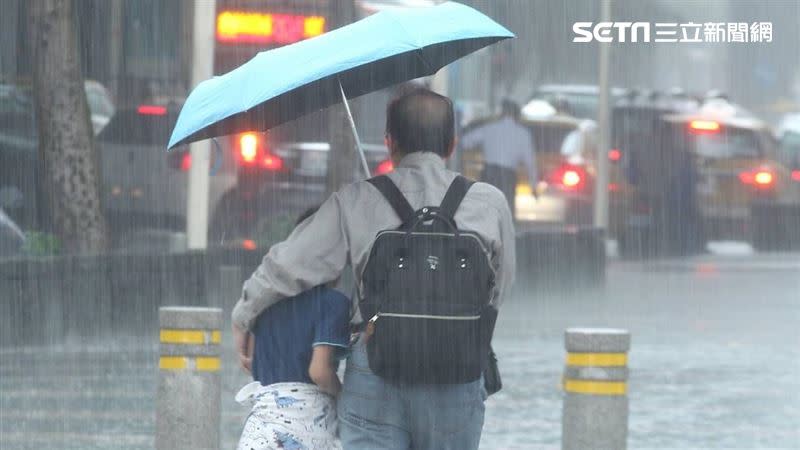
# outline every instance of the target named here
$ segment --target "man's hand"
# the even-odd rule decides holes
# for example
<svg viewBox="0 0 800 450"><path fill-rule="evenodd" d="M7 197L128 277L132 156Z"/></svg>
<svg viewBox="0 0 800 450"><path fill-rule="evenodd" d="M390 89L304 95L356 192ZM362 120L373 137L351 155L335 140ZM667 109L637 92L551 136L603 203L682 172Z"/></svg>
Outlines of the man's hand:
<svg viewBox="0 0 800 450"><path fill-rule="evenodd" d="M254 338L252 334L245 330L243 330L235 324L233 326L233 333L235 349L241 366L246 372L251 373L252 356L254 345Z"/></svg>

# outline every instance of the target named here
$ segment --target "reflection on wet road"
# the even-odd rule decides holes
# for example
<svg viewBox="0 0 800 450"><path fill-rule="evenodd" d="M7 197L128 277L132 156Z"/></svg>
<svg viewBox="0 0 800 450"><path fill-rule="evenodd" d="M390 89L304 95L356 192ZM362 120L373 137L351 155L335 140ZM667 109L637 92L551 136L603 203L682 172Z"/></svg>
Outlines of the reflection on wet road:
<svg viewBox="0 0 800 450"><path fill-rule="evenodd" d="M795 255L709 256L687 261L668 261L647 263L611 262L605 291L557 294L520 286L501 312L495 344L504 378L504 389L488 401L482 449L559 448L561 404L559 385L564 359L563 330L571 326L605 326L627 328L633 333L631 356L629 448L800 448L800 330L800 255ZM152 448L155 416L156 350L154 337L112 345L71 343L60 348L0 350L0 449L46 448L103 449ZM223 448L233 447L247 411L235 404L232 396L246 380L227 351L223 361Z"/></svg>

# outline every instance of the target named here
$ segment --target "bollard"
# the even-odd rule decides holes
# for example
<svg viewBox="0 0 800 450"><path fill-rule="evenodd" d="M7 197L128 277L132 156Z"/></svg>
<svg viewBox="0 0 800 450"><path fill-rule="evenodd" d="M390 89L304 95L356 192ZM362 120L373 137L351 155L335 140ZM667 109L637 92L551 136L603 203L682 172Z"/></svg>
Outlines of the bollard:
<svg viewBox="0 0 800 450"><path fill-rule="evenodd" d="M221 384L220 377L220 354L222 311L217 308L185 307L160 307L159 311L160 337L159 381L158 385L155 447L160 450L175 449L220 449Z"/></svg>
<svg viewBox="0 0 800 450"><path fill-rule="evenodd" d="M571 328L565 332L565 343L567 354L563 383L565 393L562 417L562 450L626 450L628 425L627 370L627 353L630 347L630 335L628 331L615 329L589 329Z"/></svg>

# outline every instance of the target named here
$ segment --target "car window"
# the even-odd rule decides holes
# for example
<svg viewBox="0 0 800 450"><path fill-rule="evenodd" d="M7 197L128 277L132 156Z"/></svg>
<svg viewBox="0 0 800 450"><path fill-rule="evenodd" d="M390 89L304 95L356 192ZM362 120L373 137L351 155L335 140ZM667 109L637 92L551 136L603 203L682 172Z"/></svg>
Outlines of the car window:
<svg viewBox="0 0 800 450"><path fill-rule="evenodd" d="M557 100L562 99L566 101L568 111L572 116L580 118L588 118L592 119L597 116L598 106L598 96L591 94L557 93L544 92L538 94L533 97L552 103Z"/></svg>
<svg viewBox="0 0 800 450"><path fill-rule="evenodd" d="M116 113L98 136L98 141L116 144L135 145L162 146L166 147L173 127L177 119L177 113L173 112L162 115L141 114L134 110L123 110Z"/></svg>
<svg viewBox="0 0 800 450"><path fill-rule="evenodd" d="M537 153L561 153L564 142L570 133L576 129L574 126L556 126L548 124L534 124L531 127L536 150Z"/></svg>
<svg viewBox="0 0 800 450"><path fill-rule="evenodd" d="M109 117L114 114L114 106L104 94L95 90L87 89L86 93L89 107L91 114L97 114L102 116Z"/></svg>
<svg viewBox="0 0 800 450"><path fill-rule="evenodd" d="M760 158L763 153L759 145L757 133L751 130L747 130L728 127L723 127L721 131L713 133L709 133L697 134L695 138L695 150L698 156L711 159L738 158Z"/></svg>
<svg viewBox="0 0 800 450"><path fill-rule="evenodd" d="M780 154L783 159L794 167L800 167L800 133L790 132L786 132L782 137L780 143Z"/></svg>

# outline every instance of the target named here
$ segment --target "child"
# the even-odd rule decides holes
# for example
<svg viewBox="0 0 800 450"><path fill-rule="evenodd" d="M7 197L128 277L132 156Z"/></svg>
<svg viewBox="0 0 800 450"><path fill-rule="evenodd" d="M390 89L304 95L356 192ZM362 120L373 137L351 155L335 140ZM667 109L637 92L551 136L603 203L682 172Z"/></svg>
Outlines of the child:
<svg viewBox="0 0 800 450"><path fill-rule="evenodd" d="M337 361L337 349L345 350L349 343L350 300L338 291L323 286L319 286L276 304L259 315L252 334L250 347L253 351L252 372L255 381L242 388L235 398L240 404L253 405L238 445L239 450L265 449L341 449L337 434L335 398L341 386L336 373ZM313 210L302 215L299 222L313 214Z"/></svg>

